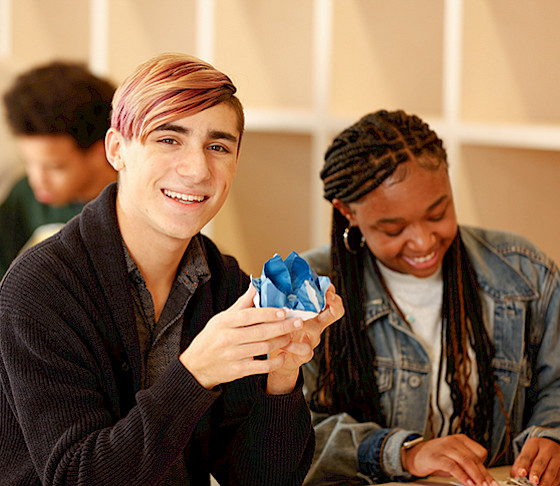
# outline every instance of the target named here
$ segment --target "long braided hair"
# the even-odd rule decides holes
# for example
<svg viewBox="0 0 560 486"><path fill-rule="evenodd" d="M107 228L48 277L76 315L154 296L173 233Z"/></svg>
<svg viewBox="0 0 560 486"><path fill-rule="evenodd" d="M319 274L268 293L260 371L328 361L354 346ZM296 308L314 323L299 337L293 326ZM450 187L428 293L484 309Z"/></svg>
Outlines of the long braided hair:
<svg viewBox="0 0 560 486"><path fill-rule="evenodd" d="M477 281L459 232L443 259L442 356L446 363L445 380L450 387L453 410L447 434L462 432L488 448L491 438L494 396L499 392L491 365L495 353L494 348L483 323ZM355 240L357 252L349 252L344 245L343 234L348 225L346 218L334 207L331 241L331 278L343 300L346 312L342 319L328 328L319 349L320 372L311 404L313 410L332 413L347 412L359 421L371 421L389 427L383 414L374 371L375 353L367 337L364 316L363 268L368 249ZM447 169L447 156L441 140L419 117L401 111L391 112L382 110L365 116L337 136L327 151L321 177L324 184L324 197L331 202L336 198L345 203L355 202L373 190L394 174L399 165L414 159L427 170L435 170L443 164ZM476 394L470 389L469 379L474 369L468 351L474 349L479 380ZM474 404L474 417L471 411Z"/></svg>

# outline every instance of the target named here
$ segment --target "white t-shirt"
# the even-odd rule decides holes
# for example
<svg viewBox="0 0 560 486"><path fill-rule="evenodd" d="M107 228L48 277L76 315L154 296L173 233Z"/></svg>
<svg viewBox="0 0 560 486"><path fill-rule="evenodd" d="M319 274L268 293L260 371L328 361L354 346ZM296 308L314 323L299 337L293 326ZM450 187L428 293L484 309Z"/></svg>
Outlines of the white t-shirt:
<svg viewBox="0 0 560 486"><path fill-rule="evenodd" d="M441 428L442 418L438 410L435 394L438 384L439 363L442 349L441 342L442 319L443 281L441 266L432 276L420 278L413 275L401 273L392 270L377 261L378 267L393 298L406 318L412 330L425 349L432 363L431 387L432 417L432 423L427 422L424 437L428 439L432 436L432 430L437 434ZM446 368L445 357L442 366L442 376L440 381L439 406L443 414L444 426L442 430L444 436L447 432L453 409L450 393L450 389L444 378ZM476 391L477 381L476 366L473 366L473 372L471 376L471 389ZM472 364L476 362L474 353L471 348L469 352Z"/></svg>

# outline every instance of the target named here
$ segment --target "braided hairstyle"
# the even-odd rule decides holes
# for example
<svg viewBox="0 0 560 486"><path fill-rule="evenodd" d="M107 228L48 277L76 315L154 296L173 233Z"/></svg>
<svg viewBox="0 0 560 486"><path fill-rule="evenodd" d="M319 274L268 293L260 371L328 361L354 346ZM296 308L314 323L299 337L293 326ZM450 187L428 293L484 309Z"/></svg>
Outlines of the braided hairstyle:
<svg viewBox="0 0 560 486"><path fill-rule="evenodd" d="M327 329L319 349L320 371L311 404L315 411L332 413L347 412L359 421L372 421L388 427L382 410L374 371L375 353L367 337L364 316L363 268L368 249L359 243L360 234L354 236L352 245L358 249L351 253L344 247L343 234L348 225L347 219L334 207L331 241L331 277L345 304L345 316ZM492 424L494 391L497 386L491 366L494 348L483 323L477 281L462 241L458 233L443 260L444 283L442 317L442 356L446 361L445 381L450 385L453 410L448 433L463 432L487 447L490 443ZM332 203L335 198L344 203L357 201L391 177L406 177L406 171L397 171L399 165L412 160L428 170L435 170L443 164L447 169L447 156L441 140L419 117L400 111L390 112L382 110L365 116L337 136L327 151L321 175L324 185L324 197ZM468 383L473 366L468 353L470 348L475 351L479 382L475 396ZM470 410L475 399L474 411L475 421Z"/></svg>

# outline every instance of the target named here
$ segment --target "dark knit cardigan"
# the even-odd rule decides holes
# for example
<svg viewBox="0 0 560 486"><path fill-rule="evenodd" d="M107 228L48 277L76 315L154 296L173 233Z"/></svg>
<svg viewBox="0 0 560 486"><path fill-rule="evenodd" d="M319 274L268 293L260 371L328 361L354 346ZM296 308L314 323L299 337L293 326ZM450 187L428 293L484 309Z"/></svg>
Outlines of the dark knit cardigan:
<svg viewBox="0 0 560 486"><path fill-rule="evenodd" d="M111 185L56 235L34 247L18 258L0 285L0 484L5 485L64 484L99 485L156 485L180 453L184 453L191 484L208 485L211 472L222 485L300 485L313 457L314 437L300 383L290 395L272 396L265 394L265 376L249 377L206 391L176 359L152 387L140 391L141 361L132 299L115 211L116 185ZM185 312L181 350L185 347L214 314L229 307L248 286L248 279L233 258L222 255L209 239L201 236L212 277L194 293Z"/></svg>

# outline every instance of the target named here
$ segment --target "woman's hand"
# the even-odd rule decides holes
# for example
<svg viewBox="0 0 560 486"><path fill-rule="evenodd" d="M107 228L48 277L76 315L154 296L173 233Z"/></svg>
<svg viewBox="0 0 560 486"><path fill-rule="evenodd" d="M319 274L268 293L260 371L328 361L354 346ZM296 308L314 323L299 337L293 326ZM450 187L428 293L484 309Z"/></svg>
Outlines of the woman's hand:
<svg viewBox="0 0 560 486"><path fill-rule="evenodd" d="M481 445L463 434L456 434L423 442L405 451L403 459L403 468L412 474L421 477L430 475L453 476L466 486L499 486L483 464L488 451Z"/></svg>
<svg viewBox="0 0 560 486"><path fill-rule="evenodd" d="M526 441L519 455L512 466L511 473L512 477L526 476L533 484L541 486L556 486L560 484L560 444L550 439L537 437L532 437Z"/></svg>

